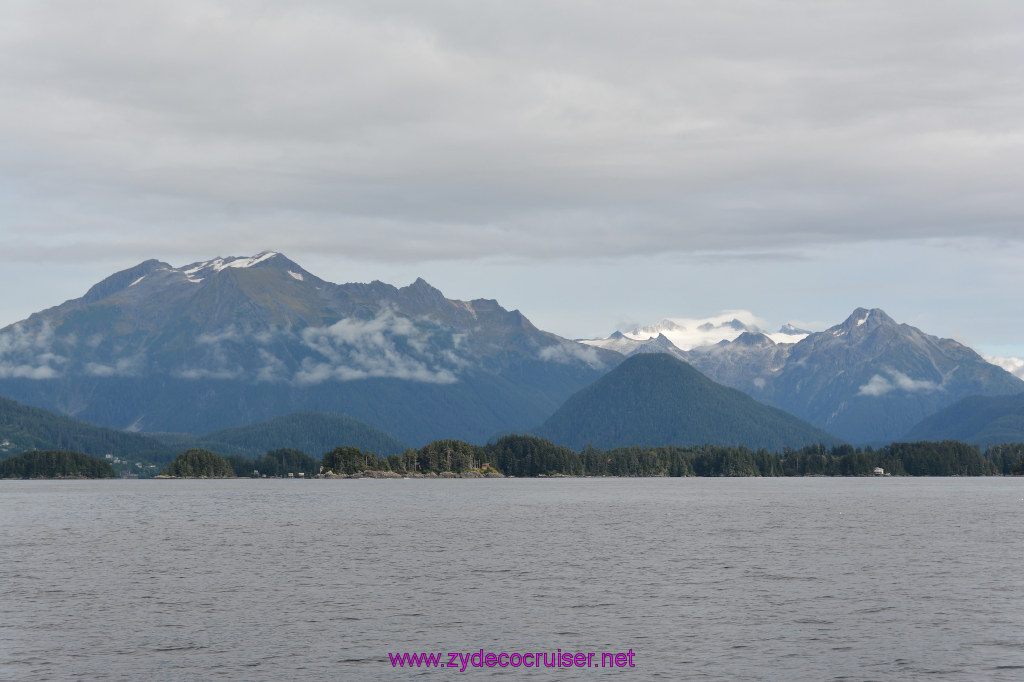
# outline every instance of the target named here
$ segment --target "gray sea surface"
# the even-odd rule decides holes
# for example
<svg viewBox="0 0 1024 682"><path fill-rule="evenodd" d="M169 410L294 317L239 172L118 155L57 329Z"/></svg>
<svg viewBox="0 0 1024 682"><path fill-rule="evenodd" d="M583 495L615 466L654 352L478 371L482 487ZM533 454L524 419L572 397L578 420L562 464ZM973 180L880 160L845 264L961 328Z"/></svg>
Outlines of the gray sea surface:
<svg viewBox="0 0 1024 682"><path fill-rule="evenodd" d="M14 680L309 680L495 677L534 679L815 680L1024 680L1024 478L741 479L219 480L0 481L0 678ZM393 668L389 652L596 653L633 651L634 668L549 668L541 667Z"/></svg>

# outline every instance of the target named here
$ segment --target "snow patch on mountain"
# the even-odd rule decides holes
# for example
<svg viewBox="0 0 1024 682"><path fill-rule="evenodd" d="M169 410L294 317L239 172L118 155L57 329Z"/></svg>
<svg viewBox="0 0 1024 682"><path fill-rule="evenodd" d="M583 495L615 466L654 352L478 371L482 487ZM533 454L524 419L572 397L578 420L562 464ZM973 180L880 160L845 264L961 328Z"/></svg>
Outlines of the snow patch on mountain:
<svg viewBox="0 0 1024 682"><path fill-rule="evenodd" d="M676 346L682 350L690 350L696 347L715 344L723 340L732 340L745 331L759 331L758 320L751 312L742 310L729 310L708 318L667 318L654 325L643 327L637 327L632 330L622 332L625 337L637 340L647 340L663 335Z"/></svg>
<svg viewBox="0 0 1024 682"><path fill-rule="evenodd" d="M797 332L790 332L784 328L779 331L772 333L763 333L776 344L792 344L800 341L810 335L810 332L803 331Z"/></svg>
<svg viewBox="0 0 1024 682"><path fill-rule="evenodd" d="M203 281L204 277L198 276L213 272L219 272L227 268L249 268L280 255L277 251L264 251L253 256L247 257L240 257L218 258L193 264L181 271L189 281L197 283Z"/></svg>
<svg viewBox="0 0 1024 682"><path fill-rule="evenodd" d="M762 333L777 344L792 344L805 338L811 333L788 324L783 326L778 332L764 333L761 327L766 323L748 310L727 310L717 315L704 318L667 318L656 324L617 332L605 339L590 339L580 340L584 344L627 353L636 348L636 343L650 340L662 335L680 350L687 351L697 348L714 345L724 341L732 341L745 332Z"/></svg>

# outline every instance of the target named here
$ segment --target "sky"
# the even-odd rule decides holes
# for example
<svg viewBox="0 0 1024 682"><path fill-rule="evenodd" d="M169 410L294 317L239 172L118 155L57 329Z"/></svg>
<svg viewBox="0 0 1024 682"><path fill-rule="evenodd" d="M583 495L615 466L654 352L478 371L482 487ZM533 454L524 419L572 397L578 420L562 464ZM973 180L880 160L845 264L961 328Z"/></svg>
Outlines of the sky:
<svg viewBox="0 0 1024 682"><path fill-rule="evenodd" d="M1024 357L1024 4L1010 0L735 0L731 1L445 0L259 1L5 0L0 39L0 327L82 294L97 280L153 257L177 266L212 258L277 250L329 282L384 281L401 287L422 276L452 299L493 298L545 329L569 338L594 337L671 317L703 317L734 309L751 311L770 330L788 322L816 331L841 322L857 307L881 307L894 318L993 355Z"/></svg>

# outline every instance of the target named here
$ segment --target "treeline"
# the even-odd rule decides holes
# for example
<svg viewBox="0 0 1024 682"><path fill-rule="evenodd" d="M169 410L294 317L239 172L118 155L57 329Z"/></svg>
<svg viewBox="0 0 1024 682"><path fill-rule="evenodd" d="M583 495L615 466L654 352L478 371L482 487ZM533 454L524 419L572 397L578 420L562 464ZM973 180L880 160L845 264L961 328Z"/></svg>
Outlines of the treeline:
<svg viewBox="0 0 1024 682"><path fill-rule="evenodd" d="M309 477L328 472L338 475L356 475L366 472L412 475L486 473L491 472L520 477L553 476L612 476L633 477L656 476L872 476L877 467L894 476L961 476L1024 475L1024 444L993 445L983 452L976 446L953 441L935 442L895 443L878 449L815 445L796 450L786 449L780 453L737 447L712 446L686 447L634 447L605 450L589 447L577 452L534 436L510 435L483 446L455 440L437 440L421 448L382 458L371 452L354 447L339 447L316 459L297 450L276 449L255 460L234 456L225 458L236 476L285 476L291 473Z"/></svg>
<svg viewBox="0 0 1024 682"><path fill-rule="evenodd" d="M329 473L340 476L382 473L387 475L494 474L522 477L551 476L612 476L629 477L662 476L872 476L878 467L895 476L959 476L1024 475L1024 444L995 445L982 451L976 446L953 441L897 443L877 449L818 445L777 453L740 447L707 446L693 447L634 447L605 450L589 447L577 452L534 436L510 435L483 446L455 440L440 440L384 458L366 450L350 446L335 448L318 459L294 449L277 449L253 460L237 455L225 457L208 450L193 448L181 454L161 473L166 476L206 478L301 475L306 478ZM0 460L0 478L106 478L115 476L109 462L72 451L34 451Z"/></svg>
<svg viewBox="0 0 1024 682"><path fill-rule="evenodd" d="M112 478L115 474L110 464L106 461L77 452L58 450L32 451L0 460L0 478L19 478L24 479L47 478Z"/></svg>

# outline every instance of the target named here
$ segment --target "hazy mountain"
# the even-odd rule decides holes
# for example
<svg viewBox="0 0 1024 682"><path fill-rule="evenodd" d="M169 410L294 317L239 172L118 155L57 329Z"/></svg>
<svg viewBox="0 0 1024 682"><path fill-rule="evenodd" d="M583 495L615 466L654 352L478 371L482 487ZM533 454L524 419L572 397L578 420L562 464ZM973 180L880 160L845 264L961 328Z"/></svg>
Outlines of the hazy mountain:
<svg viewBox="0 0 1024 682"><path fill-rule="evenodd" d="M809 332L797 328L790 324L784 325L778 332L767 334L755 324L756 318L747 311L728 311L720 315L708 318L667 318L654 325L635 327L627 331L616 331L606 339L582 339L581 342L591 346L613 350L628 355L634 352L645 343L660 338L666 339L677 350L685 351L716 344L723 341L730 341L747 332L765 334L776 343L794 343L806 337Z"/></svg>
<svg viewBox="0 0 1024 682"><path fill-rule="evenodd" d="M340 446L351 446L383 456L404 452L406 448L401 442L384 432L348 416L315 412L301 412L278 417L251 425L226 429L202 435L178 434L152 434L155 438L171 447L177 452L195 448L211 450L223 455L241 455L252 458L261 456L269 451L284 448L298 450L317 457Z"/></svg>
<svg viewBox="0 0 1024 682"><path fill-rule="evenodd" d="M622 360L620 355L541 332L517 311L508 311L492 300L452 301L421 279L402 289L380 282L338 285L321 280L279 253L267 252L246 258L219 258L176 268L153 259L113 275L92 287L85 295L0 330L0 394L110 427L150 431L200 433L254 423L292 412L312 410L350 415L415 446L440 437L481 441L492 433L535 425L573 393Z"/></svg>
<svg viewBox="0 0 1024 682"><path fill-rule="evenodd" d="M11 400L0 398L0 458L19 454L27 450L51 451L62 450L74 451L101 458L108 454L125 459L140 459L150 461L169 461L174 454L173 450L161 441L147 436L100 427L54 413L44 409L23 405Z"/></svg>
<svg viewBox="0 0 1024 682"><path fill-rule="evenodd" d="M952 440L983 446L995 444L1024 442L1024 393L1014 395L996 396L969 396L924 419L907 432L901 439L909 442L923 440L933 441Z"/></svg>
<svg viewBox="0 0 1024 682"><path fill-rule="evenodd" d="M717 384L684 362L666 354L640 353L631 357L597 381L573 395L534 433L557 444L578 450L590 444L601 449L635 445L688 445L709 444L778 449L817 443L835 444L838 439L783 411L760 403L740 391Z"/></svg>
<svg viewBox="0 0 1024 682"><path fill-rule="evenodd" d="M721 383L742 390L752 395L762 393L766 383L774 378L785 365L793 344L777 344L767 335L757 332L744 332L731 341L722 341L716 344L694 349L684 354L683 358L706 375Z"/></svg>

